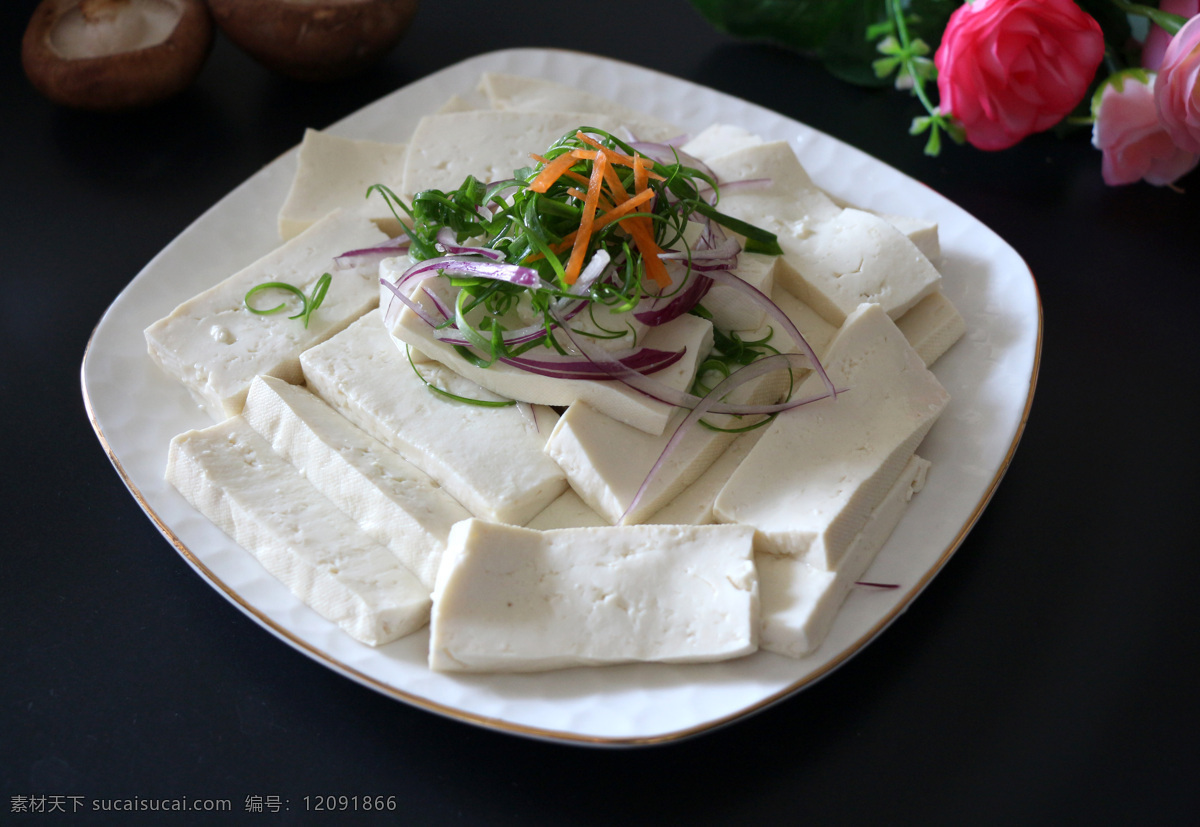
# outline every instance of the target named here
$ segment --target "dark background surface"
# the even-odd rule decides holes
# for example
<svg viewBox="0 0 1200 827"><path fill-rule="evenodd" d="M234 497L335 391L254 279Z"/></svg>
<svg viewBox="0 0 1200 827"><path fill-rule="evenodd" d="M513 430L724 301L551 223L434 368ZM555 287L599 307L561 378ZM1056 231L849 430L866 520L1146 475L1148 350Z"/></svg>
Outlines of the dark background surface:
<svg viewBox="0 0 1200 827"><path fill-rule="evenodd" d="M1200 176L1183 180L1184 194L1142 185L1107 189L1087 137L1037 136L1002 154L950 146L935 160L905 133L915 105L906 95L847 86L794 53L718 35L682 0L603 4L604 11L551 2L425 2L408 37L382 66L355 81L312 87L272 76L221 38L193 89L147 112L104 117L61 110L37 96L19 71L19 38L33 1L0 4L0 224L4 530L0 568L0 823L97 821L87 814L11 816L13 796L230 798L238 820L250 823L343 823L301 810L304 795L396 795L403 824L803 823L1038 824L1183 824L1200 812L1198 473L1197 262ZM452 722L378 695L314 663L260 629L196 576L140 511L105 456L84 412L78 372L90 332L109 303L152 256L227 191L299 140L306 126L323 127L398 87L472 55L509 46L564 47L638 63L737 95L812 125L879 157L946 195L997 231L1025 257L1038 279L1046 318L1040 381L1025 438L989 509L940 576L880 639L819 685L737 725L666 747L611 751L537 743ZM287 813L244 814L249 795L287 798Z"/></svg>

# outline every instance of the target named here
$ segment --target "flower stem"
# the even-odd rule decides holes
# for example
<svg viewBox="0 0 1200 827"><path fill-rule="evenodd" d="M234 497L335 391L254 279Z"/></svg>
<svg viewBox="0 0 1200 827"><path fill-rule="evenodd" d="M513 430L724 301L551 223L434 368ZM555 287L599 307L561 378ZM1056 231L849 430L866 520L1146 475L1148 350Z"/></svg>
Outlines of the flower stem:
<svg viewBox="0 0 1200 827"><path fill-rule="evenodd" d="M922 56L928 53L928 47L921 41L912 39L904 16L902 0L889 0L888 13L895 30L898 47L887 51L899 62L901 76L912 81L911 89L929 115L914 120L913 134L929 130L930 134L925 149L926 155L938 155L941 145L940 136L943 131L956 142L961 144L963 139L961 129L933 103L925 88L925 81L933 71L932 64Z"/></svg>

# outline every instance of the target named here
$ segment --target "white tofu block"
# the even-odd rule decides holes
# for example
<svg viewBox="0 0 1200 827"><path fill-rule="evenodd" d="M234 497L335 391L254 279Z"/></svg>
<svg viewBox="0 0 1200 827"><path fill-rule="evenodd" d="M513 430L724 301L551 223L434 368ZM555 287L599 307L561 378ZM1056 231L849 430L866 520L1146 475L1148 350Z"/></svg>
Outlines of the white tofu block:
<svg viewBox="0 0 1200 827"><path fill-rule="evenodd" d="M619 125L613 118L596 113L562 111L542 112L477 110L429 115L422 118L410 140L400 195L407 198L422 190L435 189L446 191L457 189L469 174L485 184L512 178L516 169L531 167L535 164L529 154L542 154L558 139L582 126L591 126L613 131Z"/></svg>
<svg viewBox="0 0 1200 827"><path fill-rule="evenodd" d="M639 489L687 414L686 410L676 411L661 435L651 435L611 418L581 402L575 402L560 418L547 443L546 452L564 472L571 487L585 503L612 525L622 521L629 525L637 524L666 505L702 474L734 439L734 434L692 425L670 452L655 474L635 507L627 511Z"/></svg>
<svg viewBox="0 0 1200 827"><path fill-rule="evenodd" d="M805 228L803 235L780 234L779 242L784 251L784 266L777 270L776 280L833 324L838 324L862 302L878 303L893 318L897 318L926 296L940 289L941 276L913 242L885 220L871 213L849 208L834 217Z"/></svg>
<svg viewBox="0 0 1200 827"><path fill-rule="evenodd" d="M565 380L538 375L518 367L497 363L483 369L467 362L451 346L435 338L433 329L418 315L395 299L386 287L381 287L388 330L397 342L411 346L481 386L503 397L544 405L565 406L581 401L619 421L651 434L661 434L674 410L672 406L653 400L615 380ZM654 379L675 390L685 391L691 387L699 361L710 352L712 341L712 324L696 316L685 314L663 325L650 329L641 342L644 346L670 352L684 349L684 356L673 364L651 375ZM413 299L432 313L435 307L421 289ZM535 359L540 351L534 350L524 355Z"/></svg>
<svg viewBox="0 0 1200 827"><path fill-rule="evenodd" d="M964 335L966 328L965 320L946 296L939 291L928 296L897 320L898 327L927 365L930 366Z"/></svg>
<svg viewBox="0 0 1200 827"><path fill-rule="evenodd" d="M601 665L635 661L702 662L738 657L756 651L759 623L759 599L753 559L753 528L720 526L642 526L587 528L539 531L470 520L455 525L432 599L430 668L446 671L538 671L582 665Z"/></svg>
<svg viewBox="0 0 1200 827"><path fill-rule="evenodd" d="M806 341L820 359L825 353L837 332L838 328L828 322L807 305L795 297L784 288L777 286L772 293L772 299L796 326ZM780 334L772 339L772 344L779 346L788 340Z"/></svg>
<svg viewBox="0 0 1200 827"><path fill-rule="evenodd" d="M367 197L368 188L379 183L396 190L401 186L407 147L403 145L344 138L308 128L299 149L297 170L288 195L280 211L278 219L280 236L285 240L292 238L332 211L341 208L374 222L388 235L398 235L402 227L382 197L377 194Z"/></svg>
<svg viewBox="0 0 1200 827"><path fill-rule="evenodd" d="M928 219L882 212L876 210L866 209L870 212L884 219L911 240L926 258L936 266L941 256L940 242L937 222ZM840 207L865 209L858 205L853 204L831 194L830 196Z"/></svg>
<svg viewBox="0 0 1200 827"><path fill-rule="evenodd" d="M762 138L738 126L722 124L712 124L692 138L681 147L681 152L708 164L714 159L738 150L764 143Z"/></svg>
<svg viewBox="0 0 1200 827"><path fill-rule="evenodd" d="M487 97L493 109L504 110L558 112L570 111L599 113L606 116L619 128L624 128L639 140L658 141L678 136L683 131L671 123L617 103L607 98L551 81L499 73L484 73L479 88ZM597 123L588 123L589 126L604 126ZM620 137L625 137L623 133L613 132Z"/></svg>
<svg viewBox="0 0 1200 827"><path fill-rule="evenodd" d="M301 381L299 353L333 335L379 303L377 267L348 270L334 270L333 259L347 250L379 244L388 236L362 217L340 211L334 212L260 260L181 305L144 331L150 356L171 376L182 382L216 422L241 412L251 379L258 375L271 375L293 383ZM244 298L251 288L269 281L287 282L310 296L316 281L328 271L333 279L322 305L313 313L306 328L300 320L287 318L297 312L285 310L269 315L255 314L246 308ZM281 291L265 291L253 299L258 307L271 307L283 301L296 308L299 300Z"/></svg>
<svg viewBox="0 0 1200 827"><path fill-rule="evenodd" d="M767 312L762 303L756 301L744 291L719 283L713 285L700 304L712 314L713 325L721 331L739 331L754 330L768 323ZM729 271L768 297L772 295L776 266L780 260L778 256L741 252L738 257L738 265Z"/></svg>
<svg viewBox="0 0 1200 827"><path fill-rule="evenodd" d="M200 431L190 431L176 437L170 445L166 479L199 511L260 561L264 568L316 612L362 642L377 646L404 636L426 625L430 604L428 590L387 549L370 538L292 466L273 452L269 444L238 416Z"/></svg>
<svg viewBox="0 0 1200 827"><path fill-rule="evenodd" d="M718 496L714 511L719 521L752 525L760 529L763 551L801 558L820 570L835 570L853 540L897 478L948 401L947 393L879 305L869 304L851 313L822 360L834 384L846 392L779 415ZM797 393L806 397L821 390L820 377L810 374Z"/></svg>
<svg viewBox="0 0 1200 827"><path fill-rule="evenodd" d="M447 538L453 524L470 516L468 511L418 468L350 422L309 390L269 377L257 377L251 385L243 417L252 428L265 438L279 455L296 467L316 488L356 522L368 536L389 549L431 592Z"/></svg>
<svg viewBox="0 0 1200 827"><path fill-rule="evenodd" d="M787 142L770 142L746 147L713 159L710 165L721 182L762 179L770 182L764 186L724 192L718 206L725 212L777 234L786 266L777 269L775 279L834 325L840 325L847 314L864 302L879 303L894 319L939 287L941 276L911 240L884 219L862 210L841 207L812 182Z"/></svg>
<svg viewBox="0 0 1200 827"><path fill-rule="evenodd" d="M765 426L738 435L711 465L695 480L666 505L649 517L645 522L651 524L707 525L716 522L713 510L715 500L720 491L765 431Z"/></svg>
<svg viewBox="0 0 1200 827"><path fill-rule="evenodd" d="M906 236L930 262L935 264L941 259L941 252L938 225L935 221L921 218L883 213L876 213Z"/></svg>
<svg viewBox="0 0 1200 827"><path fill-rule="evenodd" d="M759 574L762 613L761 648L783 655L798 658L815 651L824 640L849 591L860 580L900 521L912 496L923 487L931 463L914 455L854 539L836 571L822 571L797 558L762 554L756 554L756 567Z"/></svg>
<svg viewBox="0 0 1200 827"><path fill-rule="evenodd" d="M526 524L527 528L544 531L555 529L609 526L611 524L586 504L573 490L569 488L541 512Z"/></svg>
<svg viewBox="0 0 1200 827"><path fill-rule="evenodd" d="M447 99L436 111L437 114L472 111L479 109L486 101L482 100L482 95L476 96L481 100L475 100L466 96L456 94Z"/></svg>
<svg viewBox="0 0 1200 827"><path fill-rule="evenodd" d="M818 223L835 218L843 209L813 182L788 143L782 140L748 145L708 160L720 183L755 180L764 182L762 186L748 187L723 191L718 206L721 211L747 221L778 235L782 244L787 237L801 237Z"/></svg>
<svg viewBox="0 0 1200 827"><path fill-rule="evenodd" d="M421 469L477 517L523 525L566 489L564 475L542 450L556 417L553 411L535 405L532 419L517 406L485 407L448 399L431 391L389 337L377 312L372 312L333 339L302 354L301 361L308 386L345 417ZM439 365L426 363L419 368L426 380L465 398L495 400L499 398Z"/></svg>

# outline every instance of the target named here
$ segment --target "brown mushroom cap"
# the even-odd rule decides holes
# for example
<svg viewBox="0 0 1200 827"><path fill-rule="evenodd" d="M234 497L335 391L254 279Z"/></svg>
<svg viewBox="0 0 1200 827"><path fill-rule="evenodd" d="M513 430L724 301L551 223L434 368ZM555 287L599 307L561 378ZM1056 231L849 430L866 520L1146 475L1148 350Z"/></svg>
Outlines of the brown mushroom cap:
<svg viewBox="0 0 1200 827"><path fill-rule="evenodd" d="M188 86L198 74L210 50L214 33L211 17L203 0L44 0L34 11L23 37L22 62L27 76L38 91L53 101L71 107L95 110L117 110L145 106L173 96Z"/></svg>
<svg viewBox="0 0 1200 827"><path fill-rule="evenodd" d="M282 74L301 80L336 80L356 74L384 57L396 44L407 30L417 10L418 0L254 0L208 0L214 19L226 36L263 65Z"/></svg>

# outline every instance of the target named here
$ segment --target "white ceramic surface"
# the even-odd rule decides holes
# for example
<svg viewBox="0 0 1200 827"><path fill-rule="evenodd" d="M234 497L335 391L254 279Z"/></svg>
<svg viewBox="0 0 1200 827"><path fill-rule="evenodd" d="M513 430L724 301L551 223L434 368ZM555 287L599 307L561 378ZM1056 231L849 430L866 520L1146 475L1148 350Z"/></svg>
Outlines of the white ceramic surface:
<svg viewBox="0 0 1200 827"><path fill-rule="evenodd" d="M704 732L764 708L813 683L858 651L894 619L944 565L981 513L1011 460L1031 405L1041 345L1041 308L1032 276L1019 255L983 224L923 185L835 139L755 105L665 75L598 57L556 50L496 51L464 61L393 93L331 127L336 134L398 142L406 140L420 116L439 108L449 96L473 90L483 70L547 78L615 98L696 131L714 122L738 124L769 139L790 140L816 182L840 198L871 209L935 219L940 226L946 292L967 319L968 333L934 368L953 400L919 451L934 464L929 480L864 579L901 585L893 590L853 589L825 644L813 655L797 661L767 653L713 665L636 665L524 675L453 676L432 673L425 667L426 632L377 649L357 643L304 606L232 541L191 508L163 479L168 441L179 432L209 424L207 416L149 360L141 331L181 302L277 246L276 217L295 169L295 150L274 161L207 211L147 265L110 306L93 334L81 369L84 395L95 430L119 473L143 509L189 564L240 609L282 640L354 680L420 708L502 731L559 741L612 746L658 743Z"/></svg>

